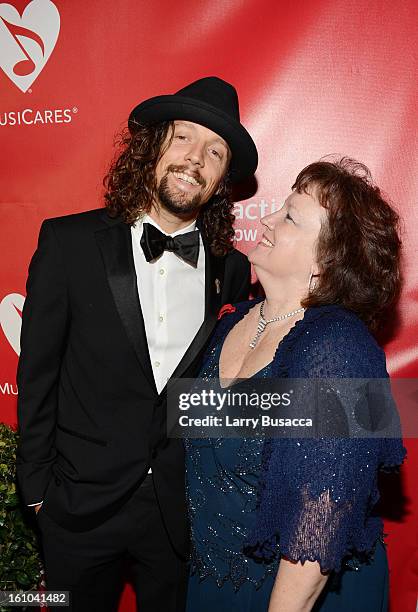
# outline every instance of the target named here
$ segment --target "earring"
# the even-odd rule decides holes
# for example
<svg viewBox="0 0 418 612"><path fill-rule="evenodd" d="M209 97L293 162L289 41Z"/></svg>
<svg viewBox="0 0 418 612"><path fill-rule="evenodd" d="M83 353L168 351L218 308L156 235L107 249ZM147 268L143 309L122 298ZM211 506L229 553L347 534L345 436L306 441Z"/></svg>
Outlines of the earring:
<svg viewBox="0 0 418 612"><path fill-rule="evenodd" d="M313 283L312 282L312 278L313 279L320 275L319 274L315 274L315 275L311 272L309 277L308 286L308 292L310 292L314 291L316 284L315 279ZM311 287L311 282L312 284L312 286Z"/></svg>

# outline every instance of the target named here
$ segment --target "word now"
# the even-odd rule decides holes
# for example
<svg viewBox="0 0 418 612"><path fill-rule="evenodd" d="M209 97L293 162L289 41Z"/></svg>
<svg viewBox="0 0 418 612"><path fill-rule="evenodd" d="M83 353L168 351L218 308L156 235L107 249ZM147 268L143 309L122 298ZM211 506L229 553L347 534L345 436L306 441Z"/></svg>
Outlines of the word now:
<svg viewBox="0 0 418 612"><path fill-rule="evenodd" d="M244 241L249 242L255 242L257 238L257 229L255 228L250 228L246 229L236 229L235 232L235 238L237 242L244 240Z"/></svg>

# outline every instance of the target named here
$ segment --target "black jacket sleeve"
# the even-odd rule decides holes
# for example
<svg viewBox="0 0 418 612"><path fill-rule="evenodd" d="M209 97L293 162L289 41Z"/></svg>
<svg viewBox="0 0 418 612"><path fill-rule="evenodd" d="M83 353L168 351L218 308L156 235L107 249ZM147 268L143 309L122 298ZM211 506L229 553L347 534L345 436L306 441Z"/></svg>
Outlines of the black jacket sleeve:
<svg viewBox="0 0 418 612"><path fill-rule="evenodd" d="M17 470L18 480L25 504L31 504L41 501L50 478L55 455L54 449L58 379L65 346L69 317L69 307L64 266L62 256L53 225L50 221L45 221L41 228L38 245L29 267L29 274L26 288L27 294L22 315L21 348L17 377L18 391L18 416L19 438L17 453Z"/></svg>

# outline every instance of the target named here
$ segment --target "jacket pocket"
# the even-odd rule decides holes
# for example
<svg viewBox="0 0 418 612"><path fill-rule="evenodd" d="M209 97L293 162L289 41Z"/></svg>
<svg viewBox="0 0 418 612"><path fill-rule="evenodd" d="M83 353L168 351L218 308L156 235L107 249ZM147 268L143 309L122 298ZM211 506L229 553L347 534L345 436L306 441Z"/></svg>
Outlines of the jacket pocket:
<svg viewBox="0 0 418 612"><path fill-rule="evenodd" d="M101 446L106 447L108 443L104 440L96 438L90 436L73 430L64 426L57 424L57 429L58 429L70 435Z"/></svg>

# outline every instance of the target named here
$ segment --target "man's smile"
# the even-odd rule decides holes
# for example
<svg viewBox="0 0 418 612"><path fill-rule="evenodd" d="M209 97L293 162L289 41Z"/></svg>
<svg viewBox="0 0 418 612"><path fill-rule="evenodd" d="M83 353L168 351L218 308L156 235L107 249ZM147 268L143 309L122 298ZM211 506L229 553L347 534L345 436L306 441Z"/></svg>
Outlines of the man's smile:
<svg viewBox="0 0 418 612"><path fill-rule="evenodd" d="M171 173L178 179L185 182L189 183L194 186L199 186L200 182L194 177L190 175L183 172L175 172L175 171Z"/></svg>

